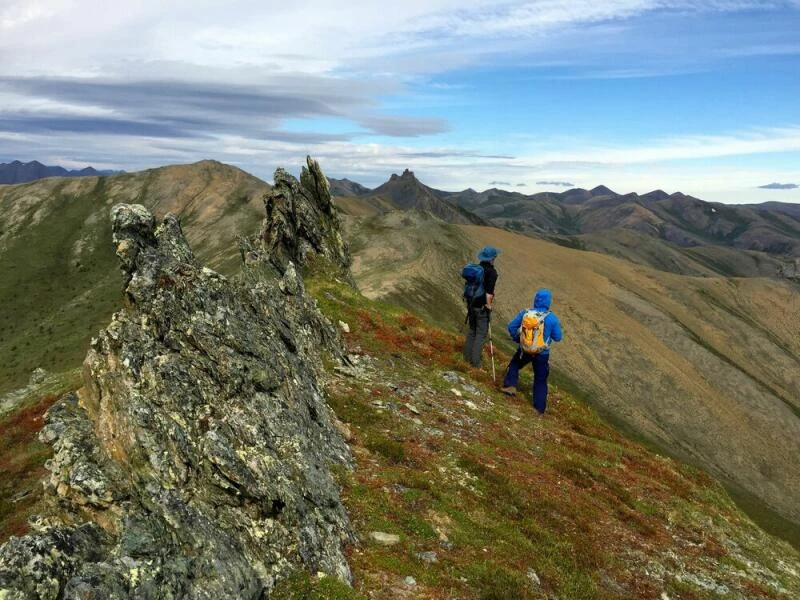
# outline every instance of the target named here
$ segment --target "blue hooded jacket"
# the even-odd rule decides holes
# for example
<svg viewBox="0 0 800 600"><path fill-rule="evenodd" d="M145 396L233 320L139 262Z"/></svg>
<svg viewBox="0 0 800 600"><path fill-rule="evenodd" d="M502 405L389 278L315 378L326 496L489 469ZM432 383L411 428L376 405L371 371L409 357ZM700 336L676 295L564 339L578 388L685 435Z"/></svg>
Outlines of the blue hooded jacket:
<svg viewBox="0 0 800 600"><path fill-rule="evenodd" d="M562 332L559 319L552 313L545 317L544 322L544 338L549 342L557 342L562 340ZM534 298L532 308L538 311L545 311L549 310L552 300L552 295L549 289L541 289L536 292ZM524 313L531 309L524 308L508 324L507 328L509 334L514 341L519 343L519 331ZM541 354L549 353L549 350L544 350Z"/></svg>

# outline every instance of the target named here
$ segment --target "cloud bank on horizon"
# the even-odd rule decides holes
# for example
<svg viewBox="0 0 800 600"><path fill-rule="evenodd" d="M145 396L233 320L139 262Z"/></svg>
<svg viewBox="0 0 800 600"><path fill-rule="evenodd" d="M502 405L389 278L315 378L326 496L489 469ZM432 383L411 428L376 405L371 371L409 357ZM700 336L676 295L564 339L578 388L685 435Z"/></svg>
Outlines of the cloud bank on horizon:
<svg viewBox="0 0 800 600"><path fill-rule="evenodd" d="M796 189L800 188L799 184L789 183L779 183L775 182L766 185L758 186L760 189L781 190L785 190Z"/></svg>
<svg viewBox="0 0 800 600"><path fill-rule="evenodd" d="M249 0L160 2L145 0L124 8L93 0L0 0L0 160L38 160L50 164L129 170L211 158L234 164L268 180L276 166L295 167L309 153L320 160L327 174L374 186L408 166L426 183L442 189L478 188L486 181L534 189L571 182L587 189L602 183L623 191L680 190L709 200L755 202L771 194L764 181L797 181L800 155L800 114L795 107L800 88L799 0L608 0L514 0L501 4L484 0L410 0L391 12L379 1L335 5L319 0L292 4ZM788 201L800 201L800 194L785 187Z"/></svg>

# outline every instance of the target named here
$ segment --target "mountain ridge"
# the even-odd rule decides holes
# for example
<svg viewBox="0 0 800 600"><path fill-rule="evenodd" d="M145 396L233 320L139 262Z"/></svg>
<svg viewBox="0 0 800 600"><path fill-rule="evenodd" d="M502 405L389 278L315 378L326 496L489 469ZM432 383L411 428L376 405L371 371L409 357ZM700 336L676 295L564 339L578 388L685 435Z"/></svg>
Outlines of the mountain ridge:
<svg viewBox="0 0 800 600"><path fill-rule="evenodd" d="M442 196L435 190L421 183L412 171L406 168L400 176L394 172L386 182L361 196L361 198L387 201L396 208L404 210L417 210L429 213L448 222L461 223L486 224L485 219Z"/></svg>
<svg viewBox="0 0 800 600"><path fill-rule="evenodd" d="M90 166L80 169L69 170L59 166L47 166L35 160L26 163L16 160L9 163L0 163L0 184L16 184L25 183L51 177L79 177L111 175L120 173L123 171L107 170L97 170Z"/></svg>
<svg viewBox="0 0 800 600"><path fill-rule="evenodd" d="M392 175L389 180L370 194L377 197L381 190L396 208L405 209L425 204L421 198L437 197L477 215L486 223L577 248L613 254L635 262L682 274L702 275L794 277L794 260L800 257L800 209L791 204L774 202L750 205L731 205L707 202L680 192L669 193L657 189L642 195L634 193L618 194L602 184L590 190L575 188L562 192L545 192L527 195L520 192L491 188L480 193L470 189L459 192L448 192L427 187L416 179L411 171L405 170L404 176ZM632 246L618 243L622 230L638 233L645 243ZM451 212L442 212L438 217L455 223Z"/></svg>

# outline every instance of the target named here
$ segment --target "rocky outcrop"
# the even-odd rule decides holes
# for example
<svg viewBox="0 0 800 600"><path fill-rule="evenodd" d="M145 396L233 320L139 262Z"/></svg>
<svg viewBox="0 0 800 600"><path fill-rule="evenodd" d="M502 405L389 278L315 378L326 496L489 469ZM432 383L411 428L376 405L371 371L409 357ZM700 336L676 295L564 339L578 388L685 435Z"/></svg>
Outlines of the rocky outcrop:
<svg viewBox="0 0 800 600"><path fill-rule="evenodd" d="M289 263L300 266L305 265L311 256L320 256L346 273L350 263L349 252L340 232L340 222L332 201L328 181L316 161L309 157L298 181L284 170L279 168L274 175L274 185L272 191L266 195L264 200L267 217L264 221L256 249L245 240L242 249L245 261L266 257L280 274L284 273Z"/></svg>
<svg viewBox="0 0 800 600"><path fill-rule="evenodd" d="M338 232L325 180L311 160L299 183L283 171L276 173L276 188L260 240L249 242L249 258L241 276L232 281L196 263L175 216L167 216L160 225L142 205L117 205L112 209L113 237L122 270L127 308L113 315L110 325L93 340L83 367L84 388L61 399L48 413L41 438L53 445L54 455L47 465L47 511L32 520L30 535L9 540L0 550L0 598L259 598L267 596L276 582L298 568L324 572L346 581L351 577L341 546L353 537L330 470L331 464L350 465L351 458L318 383L323 357L341 358L341 343L336 329L318 312L294 266L316 252L345 268L349 258Z"/></svg>
<svg viewBox="0 0 800 600"><path fill-rule="evenodd" d="M779 267L777 273L779 277L791 280L800 283L800 258L795 258L793 262L783 262Z"/></svg>

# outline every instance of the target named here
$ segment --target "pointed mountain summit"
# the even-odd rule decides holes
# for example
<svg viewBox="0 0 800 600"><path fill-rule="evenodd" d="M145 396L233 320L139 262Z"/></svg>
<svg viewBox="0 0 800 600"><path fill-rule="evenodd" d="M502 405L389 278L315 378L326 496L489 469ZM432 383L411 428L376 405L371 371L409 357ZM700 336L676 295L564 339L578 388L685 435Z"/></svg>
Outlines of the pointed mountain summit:
<svg viewBox="0 0 800 600"><path fill-rule="evenodd" d="M602 196L606 196L608 195L613 196L617 196L618 194L614 192L614 191L603 185L600 185L590 190L592 197Z"/></svg>
<svg viewBox="0 0 800 600"><path fill-rule="evenodd" d="M369 193L366 197L373 198L379 198L387 201L396 208L403 210L416 210L427 212L448 222L463 224L485 224L484 220L448 200L441 197L441 193L421 183L416 177L413 171L405 169L401 175L392 174L389 180Z"/></svg>
<svg viewBox="0 0 800 600"><path fill-rule="evenodd" d="M393 172L389 180L371 192L370 196L379 196L389 201L398 208L406 210L417 208L427 210L431 201L437 199L437 195L429 188L417 180L413 172L406 168L400 176Z"/></svg>

